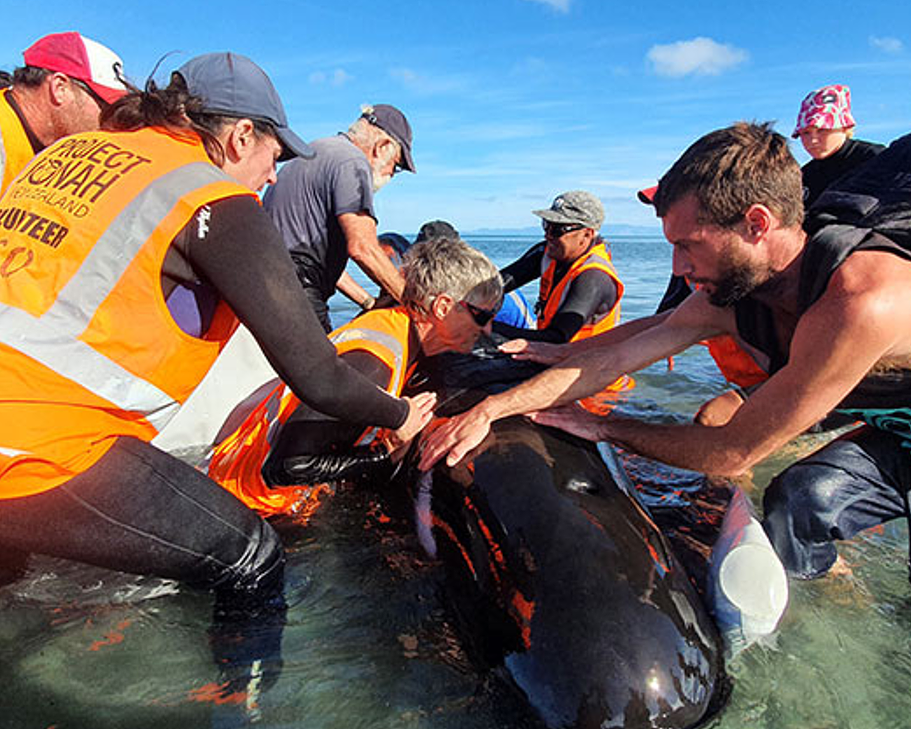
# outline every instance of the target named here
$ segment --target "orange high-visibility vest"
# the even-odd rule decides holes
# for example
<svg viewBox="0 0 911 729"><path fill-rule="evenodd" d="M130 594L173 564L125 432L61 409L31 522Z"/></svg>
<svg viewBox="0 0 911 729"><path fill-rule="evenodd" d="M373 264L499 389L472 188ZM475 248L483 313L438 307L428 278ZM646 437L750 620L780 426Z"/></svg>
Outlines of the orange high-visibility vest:
<svg viewBox="0 0 911 729"><path fill-rule="evenodd" d="M611 256L604 243L602 242L591 247L587 253L574 261L559 283L554 286L554 279L557 263L545 255L542 264L543 271L540 284L539 302L543 302L543 309L539 315L537 329L547 329L567 296L571 282L584 271L594 269L602 271L614 281L617 291L616 303L609 311L601 315L594 321L585 323L570 340L571 342L591 337L613 328L619 323L620 313L620 301L624 291L624 286L613 266ZM598 393L579 402L587 409L598 414L604 414L613 406L613 400L609 397L605 400L603 396L610 393L631 389L636 385L633 378L623 375Z"/></svg>
<svg viewBox="0 0 911 729"><path fill-rule="evenodd" d="M768 379L768 375L745 350L741 348L734 338L728 335L723 335L701 342L707 346L709 352L727 381L745 388L758 384Z"/></svg>
<svg viewBox="0 0 911 729"><path fill-rule="evenodd" d="M4 192L15 177L27 164L34 157L35 153L19 117L6 99L12 89L8 88L0 91L0 193Z"/></svg>
<svg viewBox="0 0 911 729"><path fill-rule="evenodd" d="M298 407L300 401L283 382L276 381L276 385L233 433L215 447L210 456L208 475L246 504L265 515L284 513L304 513L310 510L308 500L320 496L309 485L269 488L262 477L261 471L279 429ZM409 344L410 318L403 306L391 309L380 309L367 312L328 335L339 355L356 350L369 352L386 364L391 372L384 389L389 393L398 397L411 370ZM376 431L368 428L357 442L363 442Z"/></svg>
<svg viewBox="0 0 911 729"><path fill-rule="evenodd" d="M617 296L614 306L606 313L597 315L598 318L583 325L570 341L575 341L587 338L611 329L618 323L620 315L620 302L624 289L622 282L613 266L610 254L603 242L592 246L587 252L572 263L569 269L560 281L554 286L554 277L558 263L545 255L542 261L542 272L540 284L539 302L544 304L538 318L537 329L547 329L566 298L571 282L583 272L592 269L600 270L609 276L614 282L617 289Z"/></svg>
<svg viewBox="0 0 911 729"><path fill-rule="evenodd" d="M174 238L200 207L222 198L254 194L213 165L197 137L178 137L157 128L132 132L92 132L64 138L31 160L0 200L0 498L13 498L49 490L91 467L121 435L150 441L176 412L204 376L236 326L236 317L222 301L205 338L193 338L182 331L169 313L161 287L162 262Z"/></svg>
<svg viewBox="0 0 911 729"><path fill-rule="evenodd" d="M750 387L768 379L768 373L759 366L748 352L742 348L731 335L722 335L699 342L708 348L709 352L725 379L729 382L744 388ZM701 287L696 285L697 290Z"/></svg>

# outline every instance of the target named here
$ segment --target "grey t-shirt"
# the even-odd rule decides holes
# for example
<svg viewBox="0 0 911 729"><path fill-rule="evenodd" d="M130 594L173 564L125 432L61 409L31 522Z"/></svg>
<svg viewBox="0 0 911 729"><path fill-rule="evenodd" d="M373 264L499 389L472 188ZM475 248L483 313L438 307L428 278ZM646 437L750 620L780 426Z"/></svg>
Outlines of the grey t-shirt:
<svg viewBox="0 0 911 729"><path fill-rule="evenodd" d="M372 175L367 157L343 134L310 142L317 155L311 159L296 158L284 164L278 174L277 183L269 188L264 197L264 206L279 230L295 264L298 277L305 289L315 289L324 302L334 293L336 283L348 261L347 244L337 218L344 213L365 212L374 218Z"/></svg>

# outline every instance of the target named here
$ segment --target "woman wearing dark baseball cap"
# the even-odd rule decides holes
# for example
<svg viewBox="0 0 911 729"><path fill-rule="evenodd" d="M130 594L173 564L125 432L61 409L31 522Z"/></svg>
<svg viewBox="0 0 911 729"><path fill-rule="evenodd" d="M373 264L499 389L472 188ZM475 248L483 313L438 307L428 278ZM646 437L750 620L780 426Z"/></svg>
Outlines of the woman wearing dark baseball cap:
<svg viewBox="0 0 911 729"><path fill-rule="evenodd" d="M159 575L214 589L222 597L272 594L280 586L285 556L277 536L269 525L205 475L149 443L200 383L239 321L248 326L274 368L302 401L323 413L348 421L396 429L407 439L430 418L431 396L400 400L383 392L338 359L300 286L281 239L253 192L274 179L276 160L309 153L307 145L289 128L281 100L265 73L249 59L229 52L195 57L178 69L165 89L149 81L143 91L135 89L103 111L100 131L67 137L40 153L11 185L0 206L35 225L8 230L5 269L12 274L0 280L0 312L4 317L0 358L0 543L14 549L53 555L133 573Z"/></svg>

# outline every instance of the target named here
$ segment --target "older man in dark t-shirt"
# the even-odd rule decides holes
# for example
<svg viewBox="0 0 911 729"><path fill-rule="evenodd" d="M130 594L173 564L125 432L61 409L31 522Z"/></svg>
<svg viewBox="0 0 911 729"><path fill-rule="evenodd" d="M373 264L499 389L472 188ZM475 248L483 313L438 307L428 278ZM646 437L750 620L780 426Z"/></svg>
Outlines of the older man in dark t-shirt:
<svg viewBox="0 0 911 729"><path fill-rule="evenodd" d="M332 295L350 257L378 284L399 299L404 285L400 274L379 245L372 196L400 170L415 171L411 153L412 131L404 115L393 106L380 104L367 108L347 132L312 142L316 158L293 160L282 167L276 184L265 194L264 205L281 233L295 263L298 277L325 329L331 331L327 302Z"/></svg>

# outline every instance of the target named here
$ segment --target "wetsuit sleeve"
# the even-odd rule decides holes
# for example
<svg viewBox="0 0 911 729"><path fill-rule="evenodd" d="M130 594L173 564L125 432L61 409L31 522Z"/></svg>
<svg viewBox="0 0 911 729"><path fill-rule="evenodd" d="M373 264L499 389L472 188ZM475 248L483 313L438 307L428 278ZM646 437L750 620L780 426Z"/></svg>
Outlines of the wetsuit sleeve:
<svg viewBox="0 0 911 729"><path fill-rule="evenodd" d="M338 448L352 445L364 430L364 425L332 417L301 402L281 427L273 445L269 458L274 460L270 468L275 469L285 458L303 454L323 453ZM341 355L342 360L380 388L385 388L391 374L390 368L378 358L364 350L354 350Z"/></svg>
<svg viewBox="0 0 911 729"><path fill-rule="evenodd" d="M279 375L304 402L323 413L350 422L394 428L400 427L407 417L408 407L405 401L391 397L338 358L295 276L293 264L279 234L266 214L252 197L242 196L219 201L211 205L207 232L192 237L188 252L193 269L213 285L255 337L270 363Z"/></svg>
<svg viewBox="0 0 911 729"><path fill-rule="evenodd" d="M530 249L518 259L504 268L500 272L504 287L505 294L528 283L540 277L542 260L546 243L542 241Z"/></svg>
<svg viewBox="0 0 911 729"><path fill-rule="evenodd" d="M583 272L571 283L565 299L549 326L542 330L530 330L520 329L497 323L493 327L494 331L512 338L523 338L530 341L541 341L555 343L564 343L569 341L587 321L591 321L598 312L609 312L616 302L617 290L614 280L600 270L589 270Z"/></svg>

